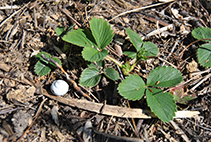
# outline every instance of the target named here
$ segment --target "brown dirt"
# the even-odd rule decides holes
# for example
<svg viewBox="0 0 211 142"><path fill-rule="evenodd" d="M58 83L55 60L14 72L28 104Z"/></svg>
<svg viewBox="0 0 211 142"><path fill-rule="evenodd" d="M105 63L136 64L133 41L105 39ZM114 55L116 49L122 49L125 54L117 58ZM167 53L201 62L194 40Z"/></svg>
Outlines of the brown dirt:
<svg viewBox="0 0 211 142"><path fill-rule="evenodd" d="M0 141L62 141L97 141L95 142L105 141L211 141L211 125L210 121L211 111L210 100L211 84L209 78L204 81L197 87L193 91L193 87L210 74L210 70L182 86L183 95L195 95L197 98L185 104L178 104L178 110L184 110L199 111L200 114L191 118L174 119L173 123L164 123L157 118L147 119L129 119L118 117L104 115L69 106L47 97L43 95L43 89L45 89L51 94L49 90L50 84L57 79L66 79L59 69L54 70L49 74L45 76L38 76L34 71L34 66L36 63L35 55L42 51L49 52L53 57L58 57L62 60L64 68L77 83L81 73L87 66L81 55L81 48L68 44L68 49L64 50L64 43L54 32L57 26L62 26L67 27L75 23L68 15L72 16L81 26L81 28L89 28L89 22L93 16L101 18L109 22L115 34L114 39L108 47L118 54L132 46L125 32L125 28L130 28L137 32L141 37L145 36L144 41L150 41L156 44L159 48L159 57L140 62L135 69L138 74L145 78L150 71L156 67L171 64L179 69L182 73L185 81L194 77L192 73L197 72L205 71L206 69L198 64L196 54L199 44L195 44L191 46L182 54L183 49L189 44L195 40L190 33L194 28L202 26L210 27L209 16L206 11L211 11L209 1L202 0L203 8L198 0L192 0L176 1L129 13L114 19L111 19L120 13L141 7L158 3L154 0L145 1L141 0L108 0L104 1L96 0L76 0L74 1L62 0L58 3L52 0L36 0L32 1L22 0L14 0L12 3L8 0L2 0L0 3ZM117 89L118 83L107 79L103 78L97 86L90 88L83 88L83 91L89 94L93 94L102 103L124 107L128 107L128 102L119 95ZM76 99L86 100L71 87L67 94L64 97L68 99L78 98ZM172 23L173 28L152 36L148 37L147 34ZM144 100L133 102L129 101L131 107L142 108L146 107ZM120 57L110 52L110 54L118 60L124 62L126 61L125 57ZM116 67L112 62L106 61L106 66ZM65 62L63 54L68 58ZM181 129L179 130L173 125L175 124ZM60 54L56 48L64 53ZM118 47L122 48L119 52ZM12 10L10 6L14 6Z"/></svg>

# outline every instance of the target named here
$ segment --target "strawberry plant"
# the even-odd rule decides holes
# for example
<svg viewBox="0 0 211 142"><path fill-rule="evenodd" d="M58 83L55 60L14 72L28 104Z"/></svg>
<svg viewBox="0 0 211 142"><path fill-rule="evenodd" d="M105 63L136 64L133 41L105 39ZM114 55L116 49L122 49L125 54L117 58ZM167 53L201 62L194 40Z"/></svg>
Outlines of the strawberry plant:
<svg viewBox="0 0 211 142"><path fill-rule="evenodd" d="M129 57L131 58L135 58L135 62L131 67L128 61L125 65L121 66L122 70L124 74L125 75L129 75L129 74L134 68L137 63L141 60L146 60L148 56L156 56L158 53L159 52L157 47L154 43L150 42L145 42L145 44L137 33L128 28L127 27L126 31L130 39L136 50L136 52L127 51L123 53L125 54Z"/></svg>
<svg viewBox="0 0 211 142"><path fill-rule="evenodd" d="M207 67L211 67L211 42L210 44L211 40L211 30L210 28L200 27L198 28L196 28L191 32L194 38L198 39L198 41L204 41L208 43L206 43L201 45L199 49L198 47L197 54L198 61L202 66Z"/></svg>
<svg viewBox="0 0 211 142"><path fill-rule="evenodd" d="M142 78L135 74L136 75L131 75L127 77L126 78L121 84L120 82L118 89L120 94L125 98L131 100L140 100L143 96L145 93L147 102L151 109L162 121L167 122L173 119L173 116L175 116L176 108L176 104L172 94L167 92L163 92L163 90L159 88L168 87L170 87L175 86L181 82L183 78L181 74L177 69L170 67L162 66L164 67L158 67L150 72L146 83L144 82Z"/></svg>
<svg viewBox="0 0 211 142"><path fill-rule="evenodd" d="M100 80L102 74L113 80L118 80L119 77L116 71L112 68L104 68L103 64L104 57L112 61L118 65L122 70L122 71L127 77L119 84L118 88L120 95L129 100L140 100L145 94L147 102L150 108L162 121L167 122L173 119L177 110L175 101L171 93L163 92L162 88L175 86L181 82L183 78L181 73L177 69L170 67L162 66L164 67L158 67L149 73L146 84L141 77L136 74L132 75L130 73L134 68L137 63L141 60L146 60L152 56L156 56L159 51L157 47L154 43L148 42L143 42L140 36L129 28L125 29L132 43L136 50L136 52L127 51L123 53L126 54L135 61L132 65L128 62L122 65L119 61L108 55L108 51L104 48L112 41L114 35L110 25L106 21L94 17L90 22L90 28L91 32L85 29L81 29L73 30L64 34L60 33L56 33L61 36L64 41L83 47L82 55L84 59L88 61L93 62L89 67L83 71L79 82L84 86L95 86ZM62 30L57 29L56 31L65 31L64 29Z"/></svg>
<svg viewBox="0 0 211 142"><path fill-rule="evenodd" d="M100 80L102 75L104 75L110 79L116 81L119 79L119 75L118 74L113 68L106 68L105 70L104 66L104 62L103 61L100 61L96 62L96 64L91 63L89 66L89 68L85 69L82 74L79 82L80 82L81 85L86 86L94 86L98 84Z"/></svg>
<svg viewBox="0 0 211 142"><path fill-rule="evenodd" d="M35 56L35 57L39 59L39 61L37 62L35 66L35 70L36 74L41 76L44 75L48 74L51 70L52 69L58 68L57 67L57 66L51 62L49 62L44 59L43 60L42 54L45 55L46 58L51 59L55 61L60 65L61 65L61 61L56 57L51 58L51 55L45 52L41 52L39 53Z"/></svg>

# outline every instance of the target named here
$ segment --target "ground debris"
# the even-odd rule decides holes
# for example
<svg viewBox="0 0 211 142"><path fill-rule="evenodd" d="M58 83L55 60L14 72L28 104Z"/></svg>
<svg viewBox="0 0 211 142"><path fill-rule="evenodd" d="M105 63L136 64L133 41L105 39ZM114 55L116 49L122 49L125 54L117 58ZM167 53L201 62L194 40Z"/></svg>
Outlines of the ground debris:
<svg viewBox="0 0 211 142"><path fill-rule="evenodd" d="M196 55L198 43L186 48L189 44L195 40L189 33L196 27L210 27L210 1L202 0L193 1L187 0L179 1L173 0L167 1L161 0L157 1L153 0L146 1L142 0L76 0L72 1L64 0L57 1L41 0L31 1L5 0L0 2L0 141L17 141L20 137L24 141L104 141L198 141L209 141L210 135L210 94L211 90L210 69L206 69L199 64ZM127 101L120 96L117 90L118 82L114 82L104 77L96 87L88 88L78 85L85 93L93 95L99 102L92 102L81 96L72 86L65 96L61 97L52 96L49 87L52 82L57 79L66 79L61 71L57 69L51 71L51 73L45 76L39 76L35 74L34 67L37 61L35 57L36 54L43 51L61 59L63 68L67 71L68 75L78 84L81 73L87 66L87 62L83 59L81 54L82 48L66 43L55 33L55 29L60 26L67 28L75 23L79 28L85 28L89 30L89 25L92 17L100 17L109 22L115 35L113 41L106 47L111 55L117 60L123 63L134 61L124 55L124 51L134 50L125 30L126 28L130 28L137 33L145 41L149 41L155 43L159 49L159 55L155 58L139 62L132 73L137 74L146 80L151 70L159 66L171 66L180 70L185 80L180 84L165 91L178 95L181 102L177 101L177 112L174 120L170 123L164 123L158 119L149 111L144 112L139 110L149 110L144 99L139 101ZM118 70L114 63L106 60L105 66L114 68ZM189 101L183 96L194 97L194 100ZM27 129L30 124L33 124L29 130ZM40 102L43 107L39 108ZM39 115L35 114L38 110ZM131 108L127 108L129 104Z"/></svg>

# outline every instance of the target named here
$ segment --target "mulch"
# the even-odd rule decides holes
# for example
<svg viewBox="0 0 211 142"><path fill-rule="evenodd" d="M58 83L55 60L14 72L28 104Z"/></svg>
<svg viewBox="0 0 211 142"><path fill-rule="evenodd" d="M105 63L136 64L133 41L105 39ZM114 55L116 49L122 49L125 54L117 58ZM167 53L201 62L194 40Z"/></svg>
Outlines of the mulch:
<svg viewBox="0 0 211 142"><path fill-rule="evenodd" d="M210 121L211 113L211 94L210 69L205 68L198 63L196 53L199 43L195 43L189 47L187 46L196 40L191 36L191 31L197 27L211 27L210 19L211 5L210 1L202 0L167 0L158 1L154 0L145 1L141 0L76 0L72 1L66 0L36 0L32 1L26 0L2 0L0 3L0 141L4 142L9 141L36 141L40 142L49 141L57 141L61 142L72 141L96 142L105 141L137 141L141 142L162 141L207 141L211 142L211 125ZM184 104L177 103L177 109L181 111L199 112L195 115L190 117L176 118L172 121L168 123L164 123L156 117L152 117L147 114L140 116L138 111L148 109L145 99L138 101L129 101L120 96L117 91L118 83L103 77L98 85L91 88L86 88L78 84L81 73L87 66L87 62L83 59L81 54L82 48L66 43L55 33L55 29L59 26L63 26L66 28L74 24L81 28L89 29L89 23L92 17L102 18L109 22L115 35L113 41L108 45L109 54L118 60L124 63L130 59L122 55L122 51L128 50L132 45L126 33L125 29L130 28L141 36L144 41L149 41L155 43L159 49L159 55L155 58L140 62L135 68L134 72L146 79L149 72L159 66L172 66L180 70L183 75L184 80L180 86L183 95L189 95L196 98ZM52 70L48 75L42 76L38 76L33 69L37 61L35 55L41 51L45 51L53 56L61 59L64 70L66 70L72 80L76 82L83 92L87 93L94 100L91 102L85 97L81 96L71 84L68 92L65 96L59 97L54 96L50 91L50 86L53 81L57 79L61 79L65 80L65 75L58 69ZM114 63L106 60L106 66L117 69ZM126 117L122 115L130 112L131 116ZM175 89L171 89L170 92L175 93ZM136 114L138 117L131 117ZM115 113L116 109L120 113Z"/></svg>

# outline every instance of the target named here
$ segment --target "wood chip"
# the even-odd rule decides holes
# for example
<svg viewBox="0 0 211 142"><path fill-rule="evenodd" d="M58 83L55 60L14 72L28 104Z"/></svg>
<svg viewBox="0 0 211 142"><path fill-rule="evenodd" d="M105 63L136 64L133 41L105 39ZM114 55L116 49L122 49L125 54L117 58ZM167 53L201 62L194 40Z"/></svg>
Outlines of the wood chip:
<svg viewBox="0 0 211 142"><path fill-rule="evenodd" d="M10 68L11 67L7 67L9 66L2 61L0 61L0 69L4 71L9 72Z"/></svg>

